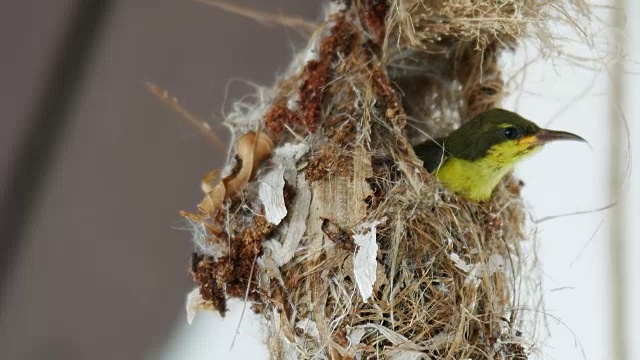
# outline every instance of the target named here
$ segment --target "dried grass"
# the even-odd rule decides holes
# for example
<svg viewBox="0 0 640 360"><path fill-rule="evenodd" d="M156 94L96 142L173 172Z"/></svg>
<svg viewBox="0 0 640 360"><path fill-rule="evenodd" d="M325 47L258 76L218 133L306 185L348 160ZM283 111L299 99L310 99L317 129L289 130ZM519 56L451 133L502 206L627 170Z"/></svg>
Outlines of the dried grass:
<svg viewBox="0 0 640 360"><path fill-rule="evenodd" d="M269 348L274 359L357 359L376 358L405 359L528 359L535 322L518 311L537 302L528 298L527 282L535 253L530 249L524 250L524 207L519 195L520 183L508 176L488 203L474 204L447 192L423 169L410 146L427 135L440 136L481 111L499 105L503 92L503 81L497 58L524 37L534 37L544 46L555 46L546 22L559 19L573 26L587 11L581 0L530 1L414 0L332 2L325 22L312 35L308 47L297 56L287 74L271 89L264 89L255 104L240 103L226 119L237 139L249 131L264 131L275 143L272 159L246 165L237 156L227 167L236 169L220 182L227 184L245 165L258 170L235 192L239 195L187 217L196 224L201 242L203 228L211 244L220 244L218 249L195 256L192 272L201 289L195 305L215 309L225 314L227 297L248 298L269 323ZM356 280L354 236L373 238L378 247L371 298L365 301ZM286 214L283 220L266 221L275 211ZM282 196L282 204L272 203L272 197Z"/></svg>

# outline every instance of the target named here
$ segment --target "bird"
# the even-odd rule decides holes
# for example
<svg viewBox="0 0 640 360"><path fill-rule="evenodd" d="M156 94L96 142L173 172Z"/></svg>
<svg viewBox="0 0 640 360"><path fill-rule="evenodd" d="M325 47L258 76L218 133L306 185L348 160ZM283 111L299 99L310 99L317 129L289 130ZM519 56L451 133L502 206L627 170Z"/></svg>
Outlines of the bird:
<svg viewBox="0 0 640 360"><path fill-rule="evenodd" d="M490 199L494 189L505 175L512 171L517 163L538 151L546 144L553 141L566 140L586 142L582 137L569 132L545 129L526 119L514 112L499 108L494 108L481 113L445 137L428 140L413 146L416 156L423 161L424 168L438 179L448 190L474 202L483 202Z"/></svg>

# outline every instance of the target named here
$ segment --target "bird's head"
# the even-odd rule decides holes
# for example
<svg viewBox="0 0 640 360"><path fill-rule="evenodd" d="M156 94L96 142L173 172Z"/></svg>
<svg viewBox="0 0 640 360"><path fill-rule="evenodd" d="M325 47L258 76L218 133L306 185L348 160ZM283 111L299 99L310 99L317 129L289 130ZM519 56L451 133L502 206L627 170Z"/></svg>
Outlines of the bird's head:
<svg viewBox="0 0 640 360"><path fill-rule="evenodd" d="M481 159L489 160L496 167L509 167L539 149L545 144L558 140L570 140L586 142L582 137L568 132L550 130L541 128L534 123L513 112L497 108L481 113L445 138L444 143L445 150L453 156L467 160L474 161Z"/></svg>

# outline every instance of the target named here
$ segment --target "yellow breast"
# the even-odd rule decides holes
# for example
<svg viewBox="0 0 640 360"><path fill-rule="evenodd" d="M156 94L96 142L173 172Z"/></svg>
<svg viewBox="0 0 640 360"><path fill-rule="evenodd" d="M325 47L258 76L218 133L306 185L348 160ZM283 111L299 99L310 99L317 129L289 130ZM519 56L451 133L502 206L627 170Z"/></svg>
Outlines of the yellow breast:
<svg viewBox="0 0 640 360"><path fill-rule="evenodd" d="M506 142L493 146L484 157L471 161L453 157L449 157L440 168L433 173L443 184L448 189L472 201L485 201L489 199L494 189L505 175L512 170L517 162L532 153L535 149L513 142Z"/></svg>
<svg viewBox="0 0 640 360"><path fill-rule="evenodd" d="M489 199L494 189L502 178L510 171L512 170L513 166L505 166L497 167L493 164L487 163L483 158L476 161L470 161L454 158L449 158L435 174L445 187L454 192L472 201L485 201Z"/></svg>

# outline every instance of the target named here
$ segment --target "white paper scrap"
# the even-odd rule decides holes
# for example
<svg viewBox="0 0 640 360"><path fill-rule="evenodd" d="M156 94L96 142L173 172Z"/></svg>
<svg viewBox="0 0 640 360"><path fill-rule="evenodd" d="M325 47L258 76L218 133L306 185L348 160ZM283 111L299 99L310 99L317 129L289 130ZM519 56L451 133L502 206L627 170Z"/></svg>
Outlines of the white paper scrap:
<svg viewBox="0 0 640 360"><path fill-rule="evenodd" d="M291 144L292 143L287 143L282 146L275 149L274 152L274 159L282 159L289 160L295 163L297 161L309 150L309 146L303 143Z"/></svg>
<svg viewBox="0 0 640 360"><path fill-rule="evenodd" d="M505 260L501 255L495 254L490 255L486 263L467 264L464 260L461 259L459 255L455 253L451 253L449 256L456 266L468 274L467 278L465 279L465 283L473 282L478 283L481 277L483 277L485 274L492 275L496 272L505 269Z"/></svg>
<svg viewBox="0 0 640 360"><path fill-rule="evenodd" d="M468 264L456 253L451 253L449 256L450 258L458 268L462 270L466 273L468 273L473 270L473 265Z"/></svg>
<svg viewBox="0 0 640 360"><path fill-rule="evenodd" d="M282 165L278 165L262 177L259 187L259 197L263 204L267 221L273 224L278 225L287 214L287 210L284 201L284 195L283 191L285 182L284 177L285 167Z"/></svg>
<svg viewBox="0 0 640 360"><path fill-rule="evenodd" d="M278 225L287 214L287 209L284 200L283 188L286 180L292 183L296 181L296 162L308 151L309 146L303 143L294 144L288 143L275 149L272 161L276 166L264 175L260 180L259 193L259 197L265 208L265 216L268 221L273 224Z"/></svg>
<svg viewBox="0 0 640 360"><path fill-rule="evenodd" d="M282 266L290 261L293 257L298 248L300 241L306 230L307 219L309 215L311 199L311 191L307 182L302 174L297 179L297 191L294 202L290 221L285 230L280 256L274 259L279 266Z"/></svg>
<svg viewBox="0 0 640 360"><path fill-rule="evenodd" d="M188 293L187 298L186 304L187 320L188 324L191 325L195 317L197 309L205 308L206 303L200 294L200 290L197 286L195 289Z"/></svg>
<svg viewBox="0 0 640 360"><path fill-rule="evenodd" d="M376 280L377 259L376 261L378 247L376 239L376 226L382 222L376 220L375 222L362 224L359 228L368 228L361 233L357 233L353 235L354 242L358 247L353 263L355 276L357 285L364 302L367 302L373 292L373 286Z"/></svg>

